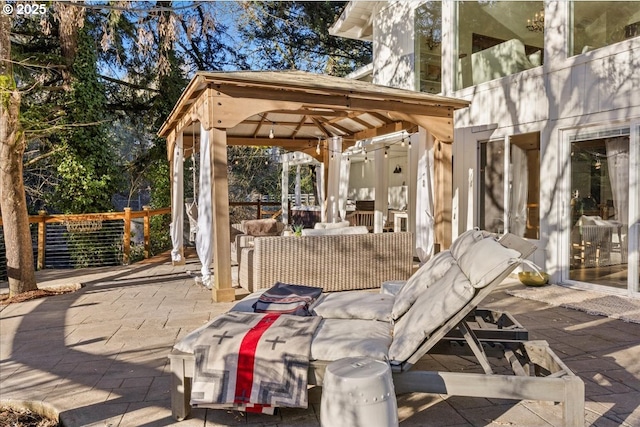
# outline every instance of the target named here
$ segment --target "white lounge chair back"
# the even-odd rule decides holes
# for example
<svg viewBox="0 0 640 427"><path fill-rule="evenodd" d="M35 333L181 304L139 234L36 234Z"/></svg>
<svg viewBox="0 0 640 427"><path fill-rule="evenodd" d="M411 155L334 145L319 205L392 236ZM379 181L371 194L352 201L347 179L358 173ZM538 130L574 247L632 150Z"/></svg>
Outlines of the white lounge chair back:
<svg viewBox="0 0 640 427"><path fill-rule="evenodd" d="M442 275L431 283L424 285L430 290L420 294L408 310L395 322L392 345L389 349L389 358L392 365L400 366L402 371L414 364L450 331L458 325L500 283L527 257L533 253L535 246L523 239L511 234L504 235L499 241L485 232L471 230L461 235L452 246L451 252L456 262ZM430 262L421 268L430 269Z"/></svg>

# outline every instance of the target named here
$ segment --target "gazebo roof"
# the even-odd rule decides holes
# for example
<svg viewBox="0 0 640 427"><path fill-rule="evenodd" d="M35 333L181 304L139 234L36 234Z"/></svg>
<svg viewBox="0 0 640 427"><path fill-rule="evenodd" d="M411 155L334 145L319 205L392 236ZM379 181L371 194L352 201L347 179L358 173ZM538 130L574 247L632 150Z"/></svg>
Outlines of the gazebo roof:
<svg viewBox="0 0 640 427"><path fill-rule="evenodd" d="M453 111L470 105L467 101L435 95L377 85L362 81L298 71L243 71L239 72L198 72L184 91L175 107L159 131L159 136L168 138L168 152L171 154L176 132L182 132L185 150L192 148L199 128L191 125L196 121L202 121L206 129L217 128L227 131L227 145L279 146L291 151L302 151L313 155L318 140L336 136L342 137L345 148L360 140L420 126L424 127L441 141L451 142L453 134Z"/></svg>

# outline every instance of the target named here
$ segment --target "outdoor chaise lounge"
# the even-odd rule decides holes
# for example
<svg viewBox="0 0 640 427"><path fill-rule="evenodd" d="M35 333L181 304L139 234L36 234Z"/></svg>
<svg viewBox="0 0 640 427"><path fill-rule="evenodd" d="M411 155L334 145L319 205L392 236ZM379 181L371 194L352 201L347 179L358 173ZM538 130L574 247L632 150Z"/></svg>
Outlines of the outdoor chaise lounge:
<svg viewBox="0 0 640 427"><path fill-rule="evenodd" d="M426 264L404 285L386 286L382 295L360 290L360 305L347 310L338 309L349 305L353 292L329 294L322 298L310 309L316 316L305 317L281 315L288 327L300 323L300 328L313 328L307 366L305 384L322 385L324 370L330 362L347 357L363 356L390 362L396 394L422 392L475 397L541 400L563 403L564 426L576 427L584 425L584 385L551 350L545 341L526 341L527 335L515 333L506 321L506 316L477 309L478 304L521 263L535 248L528 242L512 235L503 236L499 241L483 231L469 231L455 241L450 250L436 256ZM229 337L219 317L180 340L170 354L172 378L172 413L178 421L189 414L191 392L197 376L213 378L222 372L203 367L203 357L216 350L216 345ZM424 371L412 368L427 352L452 354L469 353L475 355L484 373L472 373ZM242 312L248 300L241 303L227 316L245 322L253 317L272 315ZM511 367L512 375L497 374L488 359L499 352L502 357L503 367ZM470 326L469 319L475 319L480 327L486 321L496 323L496 328L483 335ZM255 353L256 366L261 362L268 364L271 359L265 354ZM297 334L287 329L277 332L287 339ZM287 341L276 337L264 349Z"/></svg>

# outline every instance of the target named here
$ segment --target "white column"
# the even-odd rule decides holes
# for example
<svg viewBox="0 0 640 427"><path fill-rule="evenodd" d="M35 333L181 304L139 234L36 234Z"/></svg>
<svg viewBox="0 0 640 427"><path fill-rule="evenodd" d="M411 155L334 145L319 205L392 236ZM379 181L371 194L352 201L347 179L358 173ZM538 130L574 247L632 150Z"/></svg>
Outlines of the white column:
<svg viewBox="0 0 640 427"><path fill-rule="evenodd" d="M319 200L317 202L320 207L321 217L320 221L325 223L327 218L325 206L325 202L324 179L325 181L324 172L324 164L320 164L315 166L316 174L316 185L318 197Z"/></svg>
<svg viewBox="0 0 640 427"><path fill-rule="evenodd" d="M378 149L374 152L375 170L375 200L374 205L375 209L374 218L374 233L382 233L385 222L388 215L388 159L385 155L385 151L383 147Z"/></svg>
<svg viewBox="0 0 640 427"><path fill-rule="evenodd" d="M327 195L327 222L338 222L340 215L339 209L340 189L341 159L342 157L342 137L333 137L328 140L329 159Z"/></svg>
<svg viewBox="0 0 640 427"><path fill-rule="evenodd" d="M211 284L211 278L210 267L212 260L212 177L211 165L212 161L211 144L209 132L200 124L200 161L198 203L198 230L196 236L196 249L201 265L201 269L203 284Z"/></svg>
<svg viewBox="0 0 640 427"><path fill-rule="evenodd" d="M296 169L295 188L295 206L301 206L301 165L297 165Z"/></svg>
<svg viewBox="0 0 640 427"><path fill-rule="evenodd" d="M466 230L470 230L473 229L474 217L474 170L470 168L468 171L468 188L467 192L468 196L467 209L467 219Z"/></svg>
<svg viewBox="0 0 640 427"><path fill-rule="evenodd" d="M412 136L412 155L417 156L416 201L415 219L416 225L416 252L421 261L427 261L431 256L433 252L434 242L434 229L433 182L432 178L433 170L433 148L434 144L433 137L420 127L419 133Z"/></svg>
<svg viewBox="0 0 640 427"><path fill-rule="evenodd" d="M284 160L282 164L281 181L281 200L282 218L282 222L287 225L289 220L288 215L288 209L289 205L288 201L289 173L289 164L288 160Z"/></svg>
<svg viewBox="0 0 640 427"><path fill-rule="evenodd" d="M171 215L170 234L172 242L171 259L173 263L181 263L184 261L183 246L184 208L184 187L183 185L184 165L183 134L181 131L177 136L173 150L172 175L171 208Z"/></svg>

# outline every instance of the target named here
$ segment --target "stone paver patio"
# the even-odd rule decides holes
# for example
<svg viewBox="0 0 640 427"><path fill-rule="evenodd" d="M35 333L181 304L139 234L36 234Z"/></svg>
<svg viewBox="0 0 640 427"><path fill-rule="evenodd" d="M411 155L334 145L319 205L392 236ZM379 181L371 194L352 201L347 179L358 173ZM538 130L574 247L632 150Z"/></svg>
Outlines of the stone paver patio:
<svg viewBox="0 0 640 427"><path fill-rule="evenodd" d="M0 307L0 400L46 402L58 411L65 426L222 426L319 426L320 390L311 389L309 409L286 409L274 416L210 410L195 410L189 419L178 423L171 418L170 407L168 354L173 344L187 333L230 308L233 303L211 303L210 291L196 285L186 271L199 269L194 258L184 266L173 267L165 256L127 267L81 270L38 272L41 285L83 283L84 287L73 293L24 302ZM485 306L510 312L529 330L531 339L545 339L570 368L584 379L586 389L586 425L603 426L640 426L640 325L511 297L503 290L523 286L512 280L506 282L485 301ZM458 397L414 393L398 397L400 426L561 426L561 407L547 403ZM424 362L435 369L466 370L474 368L472 359L448 356L435 356Z"/></svg>

